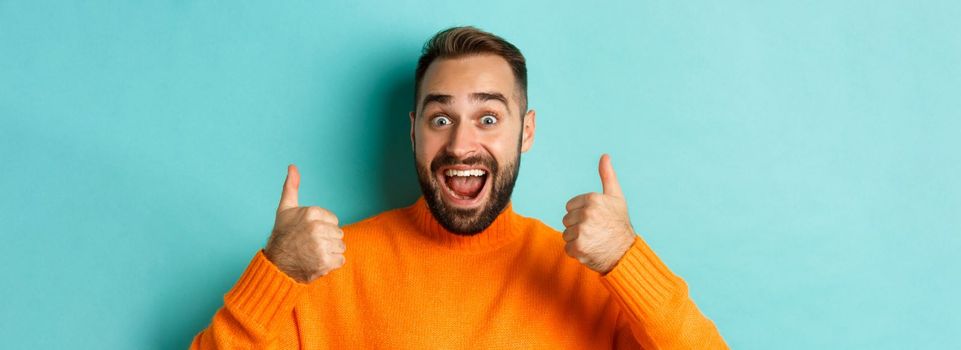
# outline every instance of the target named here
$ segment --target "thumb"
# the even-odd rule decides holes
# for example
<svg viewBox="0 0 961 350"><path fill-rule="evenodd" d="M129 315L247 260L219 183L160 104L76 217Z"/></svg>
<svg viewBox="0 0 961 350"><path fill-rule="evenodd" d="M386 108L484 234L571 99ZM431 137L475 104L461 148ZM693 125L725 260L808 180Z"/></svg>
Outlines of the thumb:
<svg viewBox="0 0 961 350"><path fill-rule="evenodd" d="M611 163L610 156L607 154L603 154L600 159L599 166L599 173L602 183L603 193L607 195L612 195L618 197L623 197L622 191Z"/></svg>
<svg viewBox="0 0 961 350"><path fill-rule="evenodd" d="M298 207L298 192L300 180L300 175L298 169L293 163L288 166L288 173L284 184L278 209L278 212L287 209Z"/></svg>

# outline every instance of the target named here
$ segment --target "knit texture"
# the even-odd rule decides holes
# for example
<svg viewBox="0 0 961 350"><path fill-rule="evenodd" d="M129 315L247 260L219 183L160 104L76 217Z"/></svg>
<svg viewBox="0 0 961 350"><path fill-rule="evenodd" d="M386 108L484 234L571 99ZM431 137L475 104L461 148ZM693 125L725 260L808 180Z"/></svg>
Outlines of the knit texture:
<svg viewBox="0 0 961 350"><path fill-rule="evenodd" d="M535 219L517 215L509 205L485 231L472 236L456 235L445 230L433 217L422 197L410 207L389 211L344 227L346 265L306 285L289 278L259 251L234 287L224 296L224 306L215 314L210 325L193 339L193 349L321 349L325 348L406 349L465 349L488 348L533 349L727 349L713 322L704 316L690 299L685 281L670 271L639 236L611 272L602 276L565 255L562 234Z"/></svg>

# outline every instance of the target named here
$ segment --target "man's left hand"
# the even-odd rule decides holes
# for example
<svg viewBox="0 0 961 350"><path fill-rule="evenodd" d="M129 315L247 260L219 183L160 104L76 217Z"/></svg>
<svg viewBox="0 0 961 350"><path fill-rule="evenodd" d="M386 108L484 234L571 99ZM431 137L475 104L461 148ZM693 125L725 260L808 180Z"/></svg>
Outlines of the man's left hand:
<svg viewBox="0 0 961 350"><path fill-rule="evenodd" d="M599 163L599 172L603 189L602 193L591 192L573 197L566 205L567 213L563 218L562 222L566 228L562 234L566 244L566 254L576 259L587 267L602 274L606 274L613 268L634 242L636 235L631 225L625 200L608 155L603 154Z"/></svg>

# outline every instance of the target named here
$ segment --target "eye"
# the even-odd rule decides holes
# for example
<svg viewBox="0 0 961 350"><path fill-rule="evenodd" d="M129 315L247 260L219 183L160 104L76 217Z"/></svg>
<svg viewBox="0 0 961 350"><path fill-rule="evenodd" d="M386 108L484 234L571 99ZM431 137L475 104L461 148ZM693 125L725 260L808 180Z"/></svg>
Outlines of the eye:
<svg viewBox="0 0 961 350"><path fill-rule="evenodd" d="M436 127L445 126L451 124L452 122L450 118L446 116L442 115L440 115L433 117L430 121L431 125Z"/></svg>
<svg viewBox="0 0 961 350"><path fill-rule="evenodd" d="M488 126L496 124L498 120L496 116L492 114L488 114L484 116L480 119L480 123L483 125Z"/></svg>

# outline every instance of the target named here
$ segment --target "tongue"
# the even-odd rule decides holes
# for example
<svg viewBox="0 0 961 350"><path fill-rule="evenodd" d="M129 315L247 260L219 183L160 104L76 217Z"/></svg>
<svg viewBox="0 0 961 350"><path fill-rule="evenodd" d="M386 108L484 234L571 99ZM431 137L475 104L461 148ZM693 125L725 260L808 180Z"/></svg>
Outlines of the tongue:
<svg viewBox="0 0 961 350"><path fill-rule="evenodd" d="M457 194L461 196L473 198L477 196L483 185L484 180L482 176L452 176L447 179L448 186Z"/></svg>

